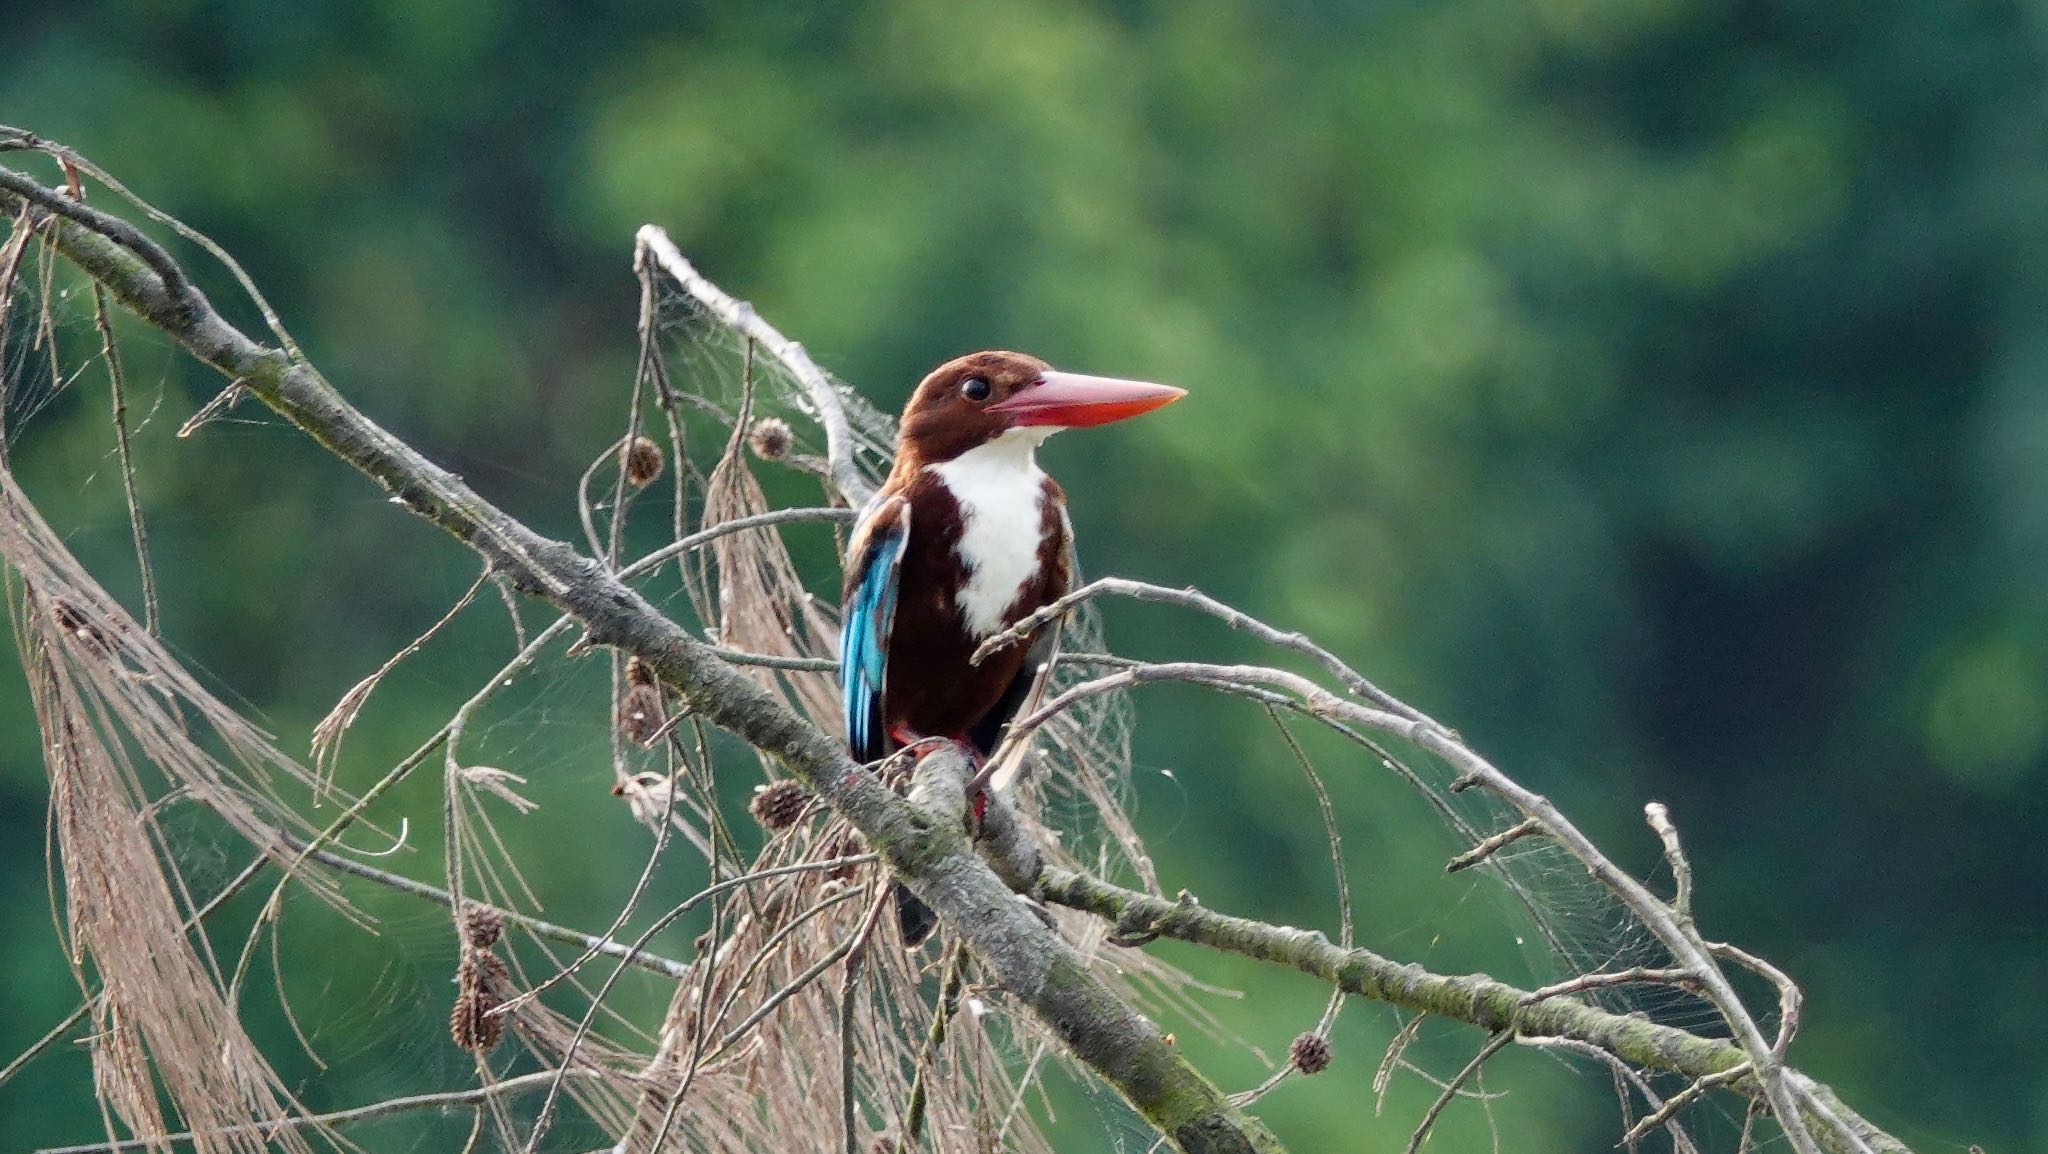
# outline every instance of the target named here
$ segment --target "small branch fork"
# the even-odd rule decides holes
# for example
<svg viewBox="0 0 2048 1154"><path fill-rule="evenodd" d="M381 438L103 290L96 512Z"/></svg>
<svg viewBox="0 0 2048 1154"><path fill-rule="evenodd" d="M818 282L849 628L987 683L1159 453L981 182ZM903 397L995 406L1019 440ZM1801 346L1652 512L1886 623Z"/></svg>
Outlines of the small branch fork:
<svg viewBox="0 0 2048 1154"><path fill-rule="evenodd" d="M1458 1094L1465 1083L1473 1079L1488 1060L1513 1041L1515 1034L1512 1029L1505 1029L1496 1033L1452 1079L1445 1083L1440 1093L1422 1117L1405 1148L1404 1154L1417 1154L1444 1110Z"/></svg>
<svg viewBox="0 0 2048 1154"><path fill-rule="evenodd" d="M1622 1145L1629 1145L1638 1141L1651 1131L1673 1120L1679 1112L1715 1087L1730 1084L1753 1073L1750 1063L1744 1062L1719 1073L1701 1077L1666 1100L1663 1105L1641 1119L1623 1136Z"/></svg>
<svg viewBox="0 0 2048 1154"><path fill-rule="evenodd" d="M1541 832L1540 822L1534 818L1527 818L1509 829L1488 837L1476 844L1470 849L1453 857L1446 865L1445 872L1450 873L1459 872L1482 863L1507 846L1527 836Z"/></svg>

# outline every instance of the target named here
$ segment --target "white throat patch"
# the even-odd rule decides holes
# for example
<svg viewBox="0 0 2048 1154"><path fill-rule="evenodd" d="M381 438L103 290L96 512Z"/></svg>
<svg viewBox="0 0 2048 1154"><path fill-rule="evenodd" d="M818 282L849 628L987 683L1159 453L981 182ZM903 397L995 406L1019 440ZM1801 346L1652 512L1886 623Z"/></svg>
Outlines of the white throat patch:
<svg viewBox="0 0 2048 1154"><path fill-rule="evenodd" d="M938 476L958 505L964 522L957 550L968 571L968 581L958 600L964 622L973 637L984 638L1004 628L1003 612L1016 601L1026 582L1038 572L1042 537L1045 474L1035 465L1034 450L1053 429L1026 427L1012 430L951 460L925 467Z"/></svg>

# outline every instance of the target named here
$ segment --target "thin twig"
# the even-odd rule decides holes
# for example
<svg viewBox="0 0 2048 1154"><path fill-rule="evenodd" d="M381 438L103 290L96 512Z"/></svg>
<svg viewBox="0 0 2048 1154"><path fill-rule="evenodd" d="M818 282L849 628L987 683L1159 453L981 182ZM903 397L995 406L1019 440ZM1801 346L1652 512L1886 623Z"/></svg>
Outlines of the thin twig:
<svg viewBox="0 0 2048 1154"><path fill-rule="evenodd" d="M1528 994L1524 1000L1525 1004L1533 1004L1559 996L1574 995L1591 990L1630 984L1666 984L1682 987L1697 986L1697 979L1690 971L1680 968L1634 967L1619 971L1589 973L1537 989Z"/></svg>
<svg viewBox="0 0 2048 1154"><path fill-rule="evenodd" d="M126 383L122 360L109 316L105 289L95 280L91 286L95 326L101 338L101 355L107 367L111 393L111 420L115 431L117 455L138 566L144 607L145 631L153 636L160 636L159 600L150 555L148 534L137 491L127 419ZM83 204L85 195L78 179L77 168L67 159L61 162L73 198Z"/></svg>
<svg viewBox="0 0 2048 1154"><path fill-rule="evenodd" d="M590 497L590 487L597 473L606 463L619 460L619 455L630 444L622 438L597 454L579 477L576 493L578 518L592 556L605 556L605 543L598 530L595 519L595 507Z"/></svg>
<svg viewBox="0 0 2048 1154"><path fill-rule="evenodd" d="M839 666L835 659L798 657L748 652L711 644L708 651L732 664L792 671L837 673Z"/></svg>
<svg viewBox="0 0 2048 1154"><path fill-rule="evenodd" d="M645 554L618 572L621 579L633 579L646 575L670 558L699 548L721 537L736 532L798 522L850 522L855 515L851 510L832 508L786 508L733 519L704 529Z"/></svg>
<svg viewBox="0 0 2048 1154"><path fill-rule="evenodd" d="M1662 1105L1638 1121L1623 1137L1623 1143L1634 1142L1675 1117L1677 1113L1715 1087L1731 1083L1750 1074L1752 1070L1747 1062L1725 1071L1700 1078L1674 1094Z"/></svg>
<svg viewBox="0 0 2048 1154"><path fill-rule="evenodd" d="M878 887L877 893L858 929L848 950L840 984L838 1008L841 1118L843 1138L843 1154L860 1154L857 1127L857 1097L855 1084L856 1048L854 1033L859 978L868 946L884 911L891 903L893 891L890 887Z"/></svg>
<svg viewBox="0 0 2048 1154"><path fill-rule="evenodd" d="M243 383L239 379L229 383L195 411L179 428L174 435L178 439L187 439L221 414L232 409L247 393Z"/></svg>
<svg viewBox="0 0 2048 1154"><path fill-rule="evenodd" d="M1520 1037L1518 1043L1546 1049L1562 1049L1594 1058L1610 1068L1617 1080L1632 1086L1642 1096L1647 1107L1653 1111L1663 1108L1664 1101L1636 1069L1606 1051L1576 1039L1548 1037ZM1664 1126L1673 1143L1674 1154L1699 1154L1698 1148L1675 1118L1665 1120Z"/></svg>
<svg viewBox="0 0 2048 1154"><path fill-rule="evenodd" d="M342 739L377 686L398 665L417 653L446 627L472 603L486 581L492 577L494 571L487 565L478 577L442 616L345 693L313 729L311 747L316 767L320 769L323 785L327 783L338 760Z"/></svg>
<svg viewBox="0 0 2048 1154"><path fill-rule="evenodd" d="M1439 1095L1425 1113L1412 1134L1405 1148L1405 1154L1415 1154L1426 1139L1444 1110L1458 1094L1460 1087L1474 1076L1484 1063L1511 1042L1515 1036L1512 1028L1495 1033L1462 1070L1445 1085Z"/></svg>
<svg viewBox="0 0 2048 1154"><path fill-rule="evenodd" d="M38 1056L60 1040L92 1011L99 999L95 996L79 1004L65 1017L0 1070L0 1087L4 1085Z"/></svg>
<svg viewBox="0 0 2048 1154"><path fill-rule="evenodd" d="M790 998L814 981L853 949L856 940L849 936L766 999L735 1027L725 1033L707 1056L707 1060L719 1056L743 1039L752 1028Z"/></svg>
<svg viewBox="0 0 2048 1154"><path fill-rule="evenodd" d="M1706 947L1716 955L1728 958L1750 969L1772 983L1778 992L1780 1001L1780 1018L1778 1034L1772 1048L1773 1055L1782 1061L1799 1027L1803 1002L1803 996L1798 986L1783 970L1764 959L1729 943L1709 942Z"/></svg>
<svg viewBox="0 0 2048 1154"><path fill-rule="evenodd" d="M1316 797L1332 865L1338 904L1339 923L1339 947L1349 949L1353 942L1353 914L1351 896L1334 806L1329 793L1308 755L1275 707L1268 705L1266 713L1295 758ZM1281 1062L1261 1084L1236 1099L1240 1105L1247 1106L1258 1101L1296 1069L1290 1053L1288 1060ZM1320 1037L1328 1037L1347 994L1341 987L1334 987L1313 1032Z"/></svg>
<svg viewBox="0 0 2048 1154"><path fill-rule="evenodd" d="M701 1067L707 1035L700 1027L692 1040L690 1058L675 1088L668 1096L661 1120L647 1149L654 1151L663 1150L685 1099ZM701 1025L711 989L717 975L711 961L717 957L718 903L714 897L712 912L712 928L708 945L700 954L703 972L697 984L696 1016Z"/></svg>
<svg viewBox="0 0 2048 1154"><path fill-rule="evenodd" d="M623 906L603 935L608 940L629 920L669 843L674 802L677 791L671 787L665 795L663 812L657 826L655 843ZM538 998L541 993L571 976L599 951L593 947L587 947L576 959L527 991L495 1008L492 1013L502 1015ZM535 1150L551 1124L564 1079L557 1077L547 1091L525 1145L529 1154ZM566 1070L573 1064L579 1046L610 986L610 981L596 994L560 1060L560 1068ZM636 947L651 939L651 932L641 937Z"/></svg>
<svg viewBox="0 0 2048 1154"><path fill-rule="evenodd" d="M716 1032L730 1016L742 995L762 968L797 931L821 914L862 894L861 889L842 889L815 902L778 929L754 954L731 985L714 1014L698 1029L699 1036L707 1037Z"/></svg>
<svg viewBox="0 0 2048 1154"><path fill-rule="evenodd" d="M1404 1052L1416 1037L1427 1015L1423 1013L1416 1013L1408 1019L1390 1040L1382 1059L1371 1082L1371 1088L1375 1096L1375 1116L1379 1116L1384 1110L1386 1094L1390 1086L1393 1070L1401 1063Z"/></svg>
<svg viewBox="0 0 2048 1154"><path fill-rule="evenodd" d="M1504 831L1490 836L1449 860L1444 868L1447 873L1459 872L1486 861L1503 848L1527 836L1541 832L1540 825L1534 818L1528 818Z"/></svg>
<svg viewBox="0 0 2048 1154"><path fill-rule="evenodd" d="M1192 609L1216 617L1232 628L1245 631L1270 644L1298 652L1320 663L1349 691L1410 720L1422 720L1422 714L1381 689L1335 655L1300 632L1283 631L1190 587L1177 589L1127 579L1110 577L1099 579L1073 591L1014 623L1011 627L985 640L971 659L977 663L988 656L1027 637L1040 626L1081 603L1108 594Z"/></svg>
<svg viewBox="0 0 2048 1154"><path fill-rule="evenodd" d="M967 956L964 944L956 943L950 952L938 1000L934 1007L933 1016L917 1058L905 1113L902 1136L896 1146L897 1154L908 1154L918 1148L924 1122L929 1092L928 1079L933 1072L939 1049L944 1045L950 1022L956 1012L965 975Z"/></svg>
<svg viewBox="0 0 2048 1154"><path fill-rule="evenodd" d="M668 820L673 808L674 790L669 790L667 806L657 827L655 843L625 902L609 927L603 932L602 940L610 941L632 916L668 844L672 826ZM593 944L566 965L513 999L497 1007L493 1012L500 1014L511 1012L524 1003L538 998L542 993L570 977L586 963L602 952Z"/></svg>
<svg viewBox="0 0 2048 1154"><path fill-rule="evenodd" d="M1673 875L1676 890L1671 905L1679 919L1689 922L1692 916L1691 911L1693 880L1692 869L1683 851L1676 828L1670 819L1667 807L1661 802L1650 802L1644 808L1646 820L1661 841L1667 863Z"/></svg>

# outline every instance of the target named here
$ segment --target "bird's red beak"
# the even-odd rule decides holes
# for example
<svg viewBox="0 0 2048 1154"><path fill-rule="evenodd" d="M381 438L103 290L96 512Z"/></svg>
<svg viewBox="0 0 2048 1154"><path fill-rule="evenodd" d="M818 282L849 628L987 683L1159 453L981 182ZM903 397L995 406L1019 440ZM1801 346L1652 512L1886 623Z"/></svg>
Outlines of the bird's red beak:
<svg viewBox="0 0 2048 1154"><path fill-rule="evenodd" d="M1073 428L1102 425L1154 410L1185 396L1185 390L1168 385L1047 370L1039 379L1022 387L1006 399L989 406L987 410L1009 416L1013 425Z"/></svg>

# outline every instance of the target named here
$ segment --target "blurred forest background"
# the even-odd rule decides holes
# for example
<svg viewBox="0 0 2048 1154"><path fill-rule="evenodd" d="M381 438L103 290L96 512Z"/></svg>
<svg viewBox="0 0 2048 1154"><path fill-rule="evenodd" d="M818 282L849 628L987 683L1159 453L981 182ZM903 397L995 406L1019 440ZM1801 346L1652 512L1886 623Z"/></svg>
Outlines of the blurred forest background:
<svg viewBox="0 0 2048 1154"><path fill-rule="evenodd" d="M372 415L548 533L574 537L573 479L613 437L634 364L633 228L662 223L700 266L888 409L937 361L980 347L1025 348L1068 368L1176 382L1192 396L1156 418L1052 442L1042 459L1070 490L1084 568L1202 589L1320 639L1560 802L1627 865L1656 865L1641 803L1668 801L1699 869L1700 924L1783 964L1809 995L1794 1061L1923 1150L2048 1150L2048 222L2048 8L1998 0L1708 3L1701 0L752 4L9 0L0 19L0 118L73 145L240 257L326 374ZM140 465L171 641L294 749L341 692L441 613L474 576L472 559L276 421L212 426L188 442L169 435L220 383L147 340L131 350ZM1139 696L1139 816L1165 880L1214 906L1333 928L1328 857L1311 797L1258 711L1164 688ZM1484 929L1494 908L1439 872L1452 843L1418 807L1387 808L1375 768L1330 754L1363 941L1400 958L1524 979L1511 956L1435 947L1457 918ZM46 785L21 679L0 684L0 1042L11 1058L78 1001L52 927L43 863ZM13 445L25 478L112 588L133 588L97 379L37 415ZM1300 1151L1397 1147L1436 1089L1407 1077L1375 1118L1365 1090L1395 1019L1355 1004L1339 1024L1335 1068L1259 1107ZM562 832L531 870L544 895L624 894L647 851L596 762L518 762ZM413 745L506 655L503 619L477 621L388 682L347 749L341 783L359 788ZM1605 1150L1617 1136L1605 1081L1529 1057L1488 1087L1525 1093L1510 1150ZM445 1037L350 1039L347 1012L325 1020L315 1047L375 1052L348 1078L284 1061L313 1106L350 1105L467 1068ZM74 1046L0 1089L0 1150L89 1139L99 1130L84 1053ZM1286 974L1162 946L1205 978L1252 992L1214 1008L1271 1053L1314 1020L1320 991ZM366 940L312 914L282 937L294 992L378 1011ZM1153 608L1114 606L1110 638L1134 654L1252 657L1250 642ZM425 997L448 998L445 920L415 910ZM1432 1148L1489 1149L1478 1110L1458 1109ZM1073 1150L1107 1148L1103 1107L1061 1114ZM1416 1053L1448 1075L1477 1042L1469 1030ZM1244 1087L1265 1067L1215 1046L1210 1071ZM617 902L550 909L562 921L602 926ZM393 1123L376 1149L440 1148ZM434 855L385 863L434 877ZM433 782L409 800L431 825ZM243 860L221 839L217 875Z"/></svg>

